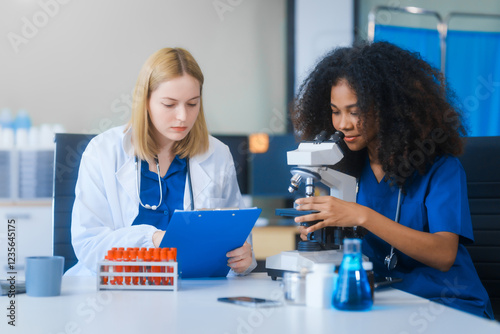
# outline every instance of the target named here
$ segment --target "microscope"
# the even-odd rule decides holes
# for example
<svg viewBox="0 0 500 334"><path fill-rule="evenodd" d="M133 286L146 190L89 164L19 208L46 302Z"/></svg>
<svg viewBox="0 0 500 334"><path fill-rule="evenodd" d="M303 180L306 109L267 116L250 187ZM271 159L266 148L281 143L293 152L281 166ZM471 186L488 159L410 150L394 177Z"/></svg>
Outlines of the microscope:
<svg viewBox="0 0 500 334"><path fill-rule="evenodd" d="M320 182L330 188L330 195L346 201L356 202L357 181L354 177L331 168L342 160L345 154L339 144L343 140L344 134L338 131L329 137L326 131L322 131L313 140L300 143L298 149L287 152L287 164L297 166L291 168L292 177L290 181L289 192L293 193L299 189L301 183L305 183L305 196L310 197L315 195L315 183ZM277 277L282 277L285 271L299 272L304 268L312 268L314 263L332 263L339 267L343 257L342 246L344 238L357 237L356 228L348 227L326 227L310 233L305 241L300 241L296 250L283 252L266 258L266 271L275 281ZM287 217L295 217L313 213L313 211L301 211L294 209L276 209L276 215ZM319 222L318 221L302 222L301 226L309 227Z"/></svg>

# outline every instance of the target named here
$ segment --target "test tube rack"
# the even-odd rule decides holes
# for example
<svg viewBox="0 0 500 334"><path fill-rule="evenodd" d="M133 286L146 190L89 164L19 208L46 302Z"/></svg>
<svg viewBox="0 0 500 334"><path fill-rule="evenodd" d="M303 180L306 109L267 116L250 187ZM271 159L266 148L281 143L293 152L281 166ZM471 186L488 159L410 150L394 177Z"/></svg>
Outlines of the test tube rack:
<svg viewBox="0 0 500 334"><path fill-rule="evenodd" d="M104 261L98 263L97 282L97 286L98 290L164 290L177 291L178 287L178 263L170 261L166 262L159 262L155 261L149 262L126 262Z"/></svg>

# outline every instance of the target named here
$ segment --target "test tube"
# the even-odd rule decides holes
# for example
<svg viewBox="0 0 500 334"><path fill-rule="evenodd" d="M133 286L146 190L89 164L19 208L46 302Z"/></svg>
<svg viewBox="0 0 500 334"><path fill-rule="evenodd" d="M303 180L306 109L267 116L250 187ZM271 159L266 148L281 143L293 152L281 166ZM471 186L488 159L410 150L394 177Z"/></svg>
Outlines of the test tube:
<svg viewBox="0 0 500 334"><path fill-rule="evenodd" d="M136 248L133 248L130 252L130 262L134 262L134 264L137 260L137 252ZM132 284L137 285L138 285L139 279L139 277L137 276L133 276L132 279ZM133 265L135 266L131 266L131 272L135 273L139 272L139 266Z"/></svg>
<svg viewBox="0 0 500 334"><path fill-rule="evenodd" d="M141 248L138 252L138 261L140 262L144 262L145 260L145 256L146 248ZM146 283L146 278L143 276L141 276L139 280L139 281L141 285L145 285ZM144 266L138 266L139 272L145 272L145 270Z"/></svg>
<svg viewBox="0 0 500 334"><path fill-rule="evenodd" d="M115 258L115 250L117 249L110 249L112 250L108 250L108 256L107 254L108 261L113 262L114 262ZM114 285L115 285L115 281L113 276L109 276L108 279L107 278L109 284ZM108 272L114 272L114 266L108 266Z"/></svg>
<svg viewBox="0 0 500 334"><path fill-rule="evenodd" d="M145 270L143 271L147 274L145 276L147 279L147 284L152 285L154 284L153 280L151 276L151 265L145 265ZM145 254L144 258L145 262L149 262L152 261L152 251L151 249L147 249L145 252Z"/></svg>
<svg viewBox="0 0 500 334"><path fill-rule="evenodd" d="M130 262L130 249L129 251L128 249L123 252L123 256L122 261L125 262ZM124 281L126 285L130 285L131 283L131 277L127 275L124 276ZM131 266L127 265L125 265L124 268L124 272L129 273L131 272Z"/></svg>
<svg viewBox="0 0 500 334"><path fill-rule="evenodd" d="M154 248L153 251L153 261L158 262L162 261L161 260L160 252L160 248ZM161 277L159 276L155 276L154 279L154 284L156 285L160 285L161 283ZM161 266L153 266L152 268L152 272L159 273L161 272Z"/></svg>
<svg viewBox="0 0 500 334"><path fill-rule="evenodd" d="M168 255L168 261L171 262L175 262L176 260L176 248L170 248L167 253ZM174 283L174 279L177 279L174 277L170 277L169 280L169 285L173 285ZM168 271L168 272L173 273L174 271L173 267L169 266Z"/></svg>
<svg viewBox="0 0 500 334"><path fill-rule="evenodd" d="M118 262L122 262L123 254L123 250L119 248L115 253L115 261ZM123 283L123 276L114 276L115 284L120 285L124 284ZM115 271L118 272L123 272L123 266L117 266L119 265L115 266Z"/></svg>
<svg viewBox="0 0 500 334"><path fill-rule="evenodd" d="M101 284L104 285L108 285L108 276L101 276ZM109 266L105 265L102 265L101 268L101 272L103 273L107 273L109 270ZM104 261L104 262L108 262L109 260L108 254L107 256L106 254Z"/></svg>
<svg viewBox="0 0 500 334"><path fill-rule="evenodd" d="M160 252L160 257L162 262L165 262L163 266L161 268L161 272L163 273L168 272L168 270L165 265L165 264L168 260L168 249L166 248L162 248ZM161 285L168 285L169 281L169 278L167 277L162 277L161 281Z"/></svg>

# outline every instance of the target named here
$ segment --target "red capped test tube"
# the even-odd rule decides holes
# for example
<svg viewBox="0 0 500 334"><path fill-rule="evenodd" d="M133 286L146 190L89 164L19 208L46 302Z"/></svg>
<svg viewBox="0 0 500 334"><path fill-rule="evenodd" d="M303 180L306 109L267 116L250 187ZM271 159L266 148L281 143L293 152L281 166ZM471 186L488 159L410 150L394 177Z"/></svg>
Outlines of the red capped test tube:
<svg viewBox="0 0 500 334"><path fill-rule="evenodd" d="M145 256L146 248L141 248L138 252L138 260L136 261L143 262L145 261ZM139 281L141 285L145 285L146 283L146 279L144 276L140 276L140 277ZM145 267L143 266L139 266L139 272L145 272Z"/></svg>
<svg viewBox="0 0 500 334"><path fill-rule="evenodd" d="M166 248L162 248L160 252L160 256L161 262L164 262L161 268L161 272L163 273L168 272L168 270L165 265L167 263L168 259L168 255L167 253L168 249ZM161 281L161 285L167 285L169 281L169 278L167 277L162 277Z"/></svg>
<svg viewBox="0 0 500 334"><path fill-rule="evenodd" d="M108 261L113 262L114 262L115 258L115 250L117 249L110 249L112 250L108 250L108 254L107 257ZM108 283L112 285L116 284L113 276L110 276L106 278L107 283L106 284ZM114 266L110 266L112 265L108 266L108 272L114 272Z"/></svg>
<svg viewBox="0 0 500 334"><path fill-rule="evenodd" d="M137 251L134 247L134 249L130 250L129 255L130 253L130 262L136 263L137 261ZM132 266L131 267L131 272L135 273L139 272L139 266L134 265ZM137 276L133 276L132 279L132 284L137 285L138 285L139 279L139 277Z"/></svg>
<svg viewBox="0 0 500 334"><path fill-rule="evenodd" d="M160 262L161 259L160 254L160 248L154 248L153 251L153 261L156 262ZM161 277L159 276L154 276L154 278L153 280L155 285L160 285L161 283ZM159 273L161 272L161 266L153 266L152 268L152 272Z"/></svg>
<svg viewBox="0 0 500 334"><path fill-rule="evenodd" d="M115 252L115 262L122 262L123 256L123 250L120 249L120 248L116 251ZM120 285L124 284L123 283L123 276L114 276L114 278L115 284ZM123 266L117 266L114 266L116 272L123 272Z"/></svg>
<svg viewBox="0 0 500 334"><path fill-rule="evenodd" d="M122 261L126 263L130 262L130 252L128 249L123 252L123 254ZM131 283L131 277L127 275L124 276L124 281L126 285L130 285ZM129 273L131 272L131 266L127 265L124 265L124 272Z"/></svg>
<svg viewBox="0 0 500 334"><path fill-rule="evenodd" d="M101 276L101 284L104 285L108 285L108 281L109 277L107 276ZM102 265L101 268L101 272L104 273L108 273L109 271L109 266L105 265ZM108 255L106 255L104 261L105 262L109 262L109 258Z"/></svg>
<svg viewBox="0 0 500 334"><path fill-rule="evenodd" d="M176 248L170 248L167 253L168 255L168 261L171 262L175 262L176 260L176 255L177 251ZM175 277L170 277L169 280L169 284L172 285L174 284ZM173 267L171 266L170 265L168 272L173 273L174 271Z"/></svg>
<svg viewBox="0 0 500 334"><path fill-rule="evenodd" d="M145 277L147 277L147 284L152 285L154 285L154 282L151 276L152 269L151 265L145 265L144 268L144 272L146 273ZM144 258L145 262L151 262L153 257L153 254L152 249L148 249L145 251L145 255Z"/></svg>

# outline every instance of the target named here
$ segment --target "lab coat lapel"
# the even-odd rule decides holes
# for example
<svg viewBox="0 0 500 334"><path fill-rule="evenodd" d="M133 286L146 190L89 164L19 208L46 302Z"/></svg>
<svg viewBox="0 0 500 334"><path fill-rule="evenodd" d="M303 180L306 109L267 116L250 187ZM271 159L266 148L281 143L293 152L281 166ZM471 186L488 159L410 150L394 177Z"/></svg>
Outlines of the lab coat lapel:
<svg viewBox="0 0 500 334"><path fill-rule="evenodd" d="M116 177L118 181L122 187L129 197L132 202L137 195L136 184L136 173L134 159L133 157L129 157L125 163L116 173Z"/></svg>
<svg viewBox="0 0 500 334"><path fill-rule="evenodd" d="M212 180L210 177L202 167L197 159L193 158L194 159L190 159L190 171L192 183L193 194L195 205L194 204L195 209L198 209L207 207L207 202L208 198L205 189L211 184ZM184 206L186 210L190 210L191 206L191 201L189 193L189 184L190 183L186 182L185 194L184 199Z"/></svg>

